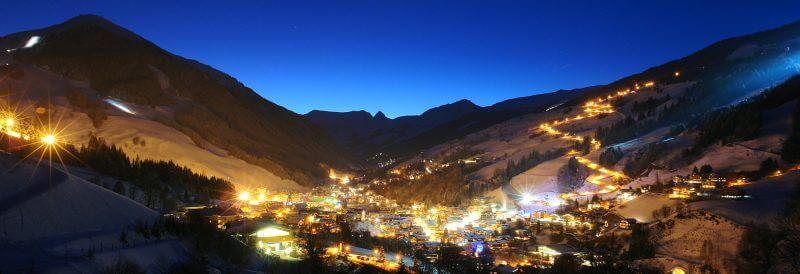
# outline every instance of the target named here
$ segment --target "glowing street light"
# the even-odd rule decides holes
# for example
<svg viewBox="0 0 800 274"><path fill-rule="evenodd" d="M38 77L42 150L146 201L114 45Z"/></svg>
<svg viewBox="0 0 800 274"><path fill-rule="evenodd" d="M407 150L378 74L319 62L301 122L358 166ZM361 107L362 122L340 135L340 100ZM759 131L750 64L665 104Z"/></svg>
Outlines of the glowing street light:
<svg viewBox="0 0 800 274"><path fill-rule="evenodd" d="M530 205L533 200L533 197L529 194L526 193L522 195L521 204L526 205Z"/></svg>
<svg viewBox="0 0 800 274"><path fill-rule="evenodd" d="M55 135L51 134L46 134L48 135L44 135L41 139L41 142L47 145L53 145L56 143L57 139Z"/></svg>

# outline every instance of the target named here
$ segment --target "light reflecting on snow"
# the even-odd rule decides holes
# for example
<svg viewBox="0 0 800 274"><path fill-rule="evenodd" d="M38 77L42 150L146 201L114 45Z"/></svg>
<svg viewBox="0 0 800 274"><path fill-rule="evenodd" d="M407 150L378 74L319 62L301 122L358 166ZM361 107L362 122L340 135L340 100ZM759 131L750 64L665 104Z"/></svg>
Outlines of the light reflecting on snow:
<svg viewBox="0 0 800 274"><path fill-rule="evenodd" d="M23 48L30 48L34 46L40 42L41 38L40 36L32 36L27 42Z"/></svg>
<svg viewBox="0 0 800 274"><path fill-rule="evenodd" d="M562 103L557 104L546 109L545 112L549 111L558 107L564 104L564 102L560 102Z"/></svg>
<svg viewBox="0 0 800 274"><path fill-rule="evenodd" d="M110 98L106 98L105 101L120 110L133 115L136 115L136 113L129 108L123 103L114 99Z"/></svg>

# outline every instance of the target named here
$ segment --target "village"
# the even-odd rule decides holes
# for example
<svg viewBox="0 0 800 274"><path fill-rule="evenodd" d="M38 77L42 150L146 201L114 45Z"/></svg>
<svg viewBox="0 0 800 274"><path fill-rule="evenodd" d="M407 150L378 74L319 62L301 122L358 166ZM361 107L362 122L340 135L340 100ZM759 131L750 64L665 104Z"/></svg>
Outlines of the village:
<svg viewBox="0 0 800 274"><path fill-rule="evenodd" d="M675 206L666 210L673 212L685 209L685 203L703 199L748 199L748 195L738 187L749 183L745 177L737 176L722 177L711 172L676 176L665 184L649 185L638 189L620 188L613 199L602 200L597 194L582 204L575 200L565 199L555 211L541 210L523 197L519 200L497 204L484 197L473 198L467 205L457 207L416 203L404 205L376 194L366 188L370 184L381 184L383 180L362 181L362 177L339 175L331 171L330 184L302 193L281 192L258 189L240 192L235 201L221 201L213 206L188 206L173 215L179 219L189 214L199 214L222 231L248 245L256 247L265 255L271 255L290 260L295 260L304 256L303 244L305 235L336 235L345 231L373 239L368 246L359 246L355 243L326 241L328 256L358 264L367 264L394 271L401 265L410 269L420 263L421 256L429 263L436 263L439 249L445 244L459 247L462 255L478 257L490 253L495 265L508 270L523 266L545 267L553 264L556 258L565 254L571 254L590 264L581 248L582 242L613 234L620 237L628 236L637 225L644 225L647 221L624 217L613 209L641 196L665 198L675 201ZM663 214L664 208L657 208L652 214ZM428 167L446 165L429 162ZM406 176L426 176L423 172ZM389 246L380 245L388 242L393 244Z"/></svg>

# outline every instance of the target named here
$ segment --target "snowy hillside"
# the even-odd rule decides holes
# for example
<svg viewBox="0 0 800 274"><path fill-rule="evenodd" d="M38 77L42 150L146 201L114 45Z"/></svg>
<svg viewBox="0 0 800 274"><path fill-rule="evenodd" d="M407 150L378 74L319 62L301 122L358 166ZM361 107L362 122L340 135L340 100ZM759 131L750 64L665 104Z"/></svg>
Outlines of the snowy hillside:
<svg viewBox="0 0 800 274"><path fill-rule="evenodd" d="M47 164L41 164L36 170L31 163L24 162L16 166L14 158L4 155L0 161L0 170L4 171L0 194L0 224L0 241L8 243L14 243L49 237L119 229L128 226L137 220L152 220L159 216L156 212L125 197L57 169L48 170Z"/></svg>
<svg viewBox="0 0 800 274"><path fill-rule="evenodd" d="M87 114L88 110L72 105L67 97L71 90L78 90L90 94L97 94L94 90L83 83L67 79L35 67L23 66L26 76L21 79L5 79L1 85L13 92L11 97L19 108L27 111L27 115L33 116L33 109L27 106L35 104L39 98L49 97L53 106L49 113L53 121L58 121L59 127L63 128L68 143L78 146L85 144L92 134L111 144L121 147L127 154L134 158L172 161L179 165L190 167L196 172L230 181L244 188L265 187L273 189L298 190L306 189L293 181L281 178L261 167L232 156L225 150L208 143L199 145L188 136L172 127L156 121L166 115L171 115L172 109L168 107L146 107L134 104L108 100L102 102L106 107L109 115L97 128Z"/></svg>
<svg viewBox="0 0 800 274"><path fill-rule="evenodd" d="M708 264L723 273L734 273L734 263L744 228L724 218L709 213L696 211L658 222L652 226L655 230L652 237L657 246L657 253L665 256L674 258L681 262L688 262L693 265L698 265ZM666 269L676 266L683 266L679 264Z"/></svg>
<svg viewBox="0 0 800 274"><path fill-rule="evenodd" d="M158 259L169 262L185 257L186 249L172 238L161 241L146 241L132 234L129 239L132 244L123 249L118 239L121 231L129 230L136 221L152 222L160 216L157 212L125 197L56 168L50 169L46 163L37 164L32 160L18 162L17 158L3 153L0 157L0 169L3 179L0 185L0 271L4 273L15 273L32 268L50 273L76 273L95 272L122 256L141 263L147 269L153 269ZM87 260L84 256L90 247L97 250L95 259Z"/></svg>
<svg viewBox="0 0 800 274"><path fill-rule="evenodd" d="M782 216L785 205L793 198L792 195L800 185L800 172L796 171L781 176L769 178L740 187L747 192L752 198L741 201L720 200L702 201L688 204L690 209L706 211L729 219L737 223L745 225L751 223L768 223L773 221Z"/></svg>
<svg viewBox="0 0 800 274"><path fill-rule="evenodd" d="M144 158L163 159L180 159L180 164L199 168L200 172L227 179L245 187L260 186L288 189L299 189L298 185L314 186L325 180L329 168L346 168L351 160L348 153L335 144L323 130L301 116L267 100L229 75L201 63L172 54L132 32L97 15L80 15L62 23L45 28L0 36L0 61L4 75L0 90L12 107L28 111L39 107L48 108L49 102L89 117L75 124L84 133L102 131L109 116L124 116L158 123L171 130L153 137L153 145L166 149L163 153L148 149L132 151ZM146 139L154 131L141 131L146 125L120 124L111 122L107 131L121 127L130 128L125 134L136 134L137 140ZM63 113L44 112L41 116L62 119ZM38 43L27 43L33 36L38 37ZM110 138L129 138L125 136L108 134ZM175 142L165 141L164 136L174 137ZM86 127L86 121L91 121L94 128ZM237 174L242 170L252 171L245 174ZM72 121L62 121L64 126Z"/></svg>

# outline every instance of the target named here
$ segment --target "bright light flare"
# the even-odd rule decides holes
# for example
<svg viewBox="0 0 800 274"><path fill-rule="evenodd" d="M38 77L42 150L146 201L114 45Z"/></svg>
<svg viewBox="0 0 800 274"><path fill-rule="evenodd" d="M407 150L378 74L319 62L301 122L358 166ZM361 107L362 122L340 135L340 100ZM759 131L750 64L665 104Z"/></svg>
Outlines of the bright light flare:
<svg viewBox="0 0 800 274"><path fill-rule="evenodd" d="M244 201L248 201L250 198L250 193L246 191L245 191L243 192L242 192L238 195L238 199Z"/></svg>
<svg viewBox="0 0 800 274"><path fill-rule="evenodd" d="M530 205L533 200L533 199L532 195L526 193L524 194L523 194L521 199L520 202L521 204L526 205Z"/></svg>
<svg viewBox="0 0 800 274"><path fill-rule="evenodd" d="M46 145L51 146L55 144L57 140L57 138L56 136L51 134L48 134L41 137L41 142L45 144Z"/></svg>

